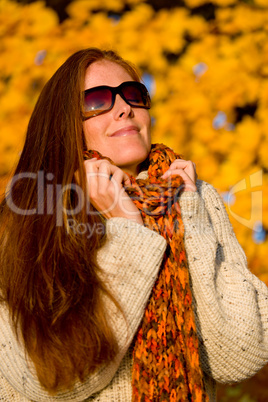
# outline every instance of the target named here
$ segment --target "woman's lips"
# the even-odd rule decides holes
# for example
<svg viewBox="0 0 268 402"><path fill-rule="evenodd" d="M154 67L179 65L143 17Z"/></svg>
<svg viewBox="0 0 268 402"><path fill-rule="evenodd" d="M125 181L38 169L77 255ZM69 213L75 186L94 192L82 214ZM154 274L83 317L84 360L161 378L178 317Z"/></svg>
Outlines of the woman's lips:
<svg viewBox="0 0 268 402"><path fill-rule="evenodd" d="M139 129L135 126L128 126L120 129L111 134L111 137L120 137L125 136L138 134L139 133Z"/></svg>

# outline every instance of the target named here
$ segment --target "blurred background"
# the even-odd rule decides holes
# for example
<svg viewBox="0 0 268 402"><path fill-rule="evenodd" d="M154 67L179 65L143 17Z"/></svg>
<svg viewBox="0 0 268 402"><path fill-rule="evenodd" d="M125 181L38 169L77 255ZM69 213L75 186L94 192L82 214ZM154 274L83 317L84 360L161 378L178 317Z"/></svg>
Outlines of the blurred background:
<svg viewBox="0 0 268 402"><path fill-rule="evenodd" d="M268 70L268 0L262 0L62 0L30 1L0 0L0 194L4 194L4 190L21 151L28 121L38 96L44 84L69 55L82 48L91 47L112 48L128 60L139 66L144 81L152 96L153 141L166 143L186 159L191 159L196 163L199 178L207 181L214 185L222 195L236 234L248 258L250 269L268 285ZM220 386L218 401L223 402L268 402L268 365L259 374L239 385Z"/></svg>

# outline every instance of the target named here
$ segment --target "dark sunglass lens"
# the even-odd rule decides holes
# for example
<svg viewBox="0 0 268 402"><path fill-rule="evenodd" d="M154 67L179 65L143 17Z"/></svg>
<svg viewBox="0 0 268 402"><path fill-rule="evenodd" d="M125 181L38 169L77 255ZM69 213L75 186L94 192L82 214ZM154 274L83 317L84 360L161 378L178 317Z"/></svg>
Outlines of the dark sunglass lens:
<svg viewBox="0 0 268 402"><path fill-rule="evenodd" d="M144 107L148 107L150 106L149 101L149 97L146 88L141 84L138 83L133 85L129 84L123 87L122 90L124 96L127 101L128 102L133 106Z"/></svg>
<svg viewBox="0 0 268 402"><path fill-rule="evenodd" d="M105 110L107 110L111 107L112 101L112 94L110 90L104 88L102 89L86 92L85 93L85 105L84 103L86 117L87 116L94 115Z"/></svg>

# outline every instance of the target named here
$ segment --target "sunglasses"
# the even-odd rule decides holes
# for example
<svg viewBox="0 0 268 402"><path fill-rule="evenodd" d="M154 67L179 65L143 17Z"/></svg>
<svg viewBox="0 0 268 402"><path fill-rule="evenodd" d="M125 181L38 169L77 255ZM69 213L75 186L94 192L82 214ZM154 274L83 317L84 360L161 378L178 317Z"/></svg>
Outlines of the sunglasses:
<svg viewBox="0 0 268 402"><path fill-rule="evenodd" d="M88 89L84 91L84 109L83 113L84 117L84 121L90 118L107 112L113 108L115 101L116 95L119 94L123 99L126 103L132 107L149 109L151 107L151 103L150 96L146 88L142 83L134 81L127 81L116 87L104 86L100 86Z"/></svg>

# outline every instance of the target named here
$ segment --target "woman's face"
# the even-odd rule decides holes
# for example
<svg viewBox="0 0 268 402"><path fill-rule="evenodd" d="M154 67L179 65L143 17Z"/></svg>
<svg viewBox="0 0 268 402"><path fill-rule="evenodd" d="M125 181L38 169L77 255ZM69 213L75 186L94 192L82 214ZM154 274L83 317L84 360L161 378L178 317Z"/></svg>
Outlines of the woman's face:
<svg viewBox="0 0 268 402"><path fill-rule="evenodd" d="M104 156L108 157L119 167L125 171L135 176L138 174L138 165L145 160L150 151L151 145L151 140L150 131L151 121L149 113L147 109L131 107L117 94L113 108L107 112L84 121L83 126L86 141L88 149L97 150ZM106 60L102 60L93 63L88 67L85 77L85 89L103 85L115 87L126 81L134 81L125 69L116 63Z"/></svg>

